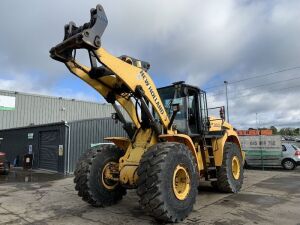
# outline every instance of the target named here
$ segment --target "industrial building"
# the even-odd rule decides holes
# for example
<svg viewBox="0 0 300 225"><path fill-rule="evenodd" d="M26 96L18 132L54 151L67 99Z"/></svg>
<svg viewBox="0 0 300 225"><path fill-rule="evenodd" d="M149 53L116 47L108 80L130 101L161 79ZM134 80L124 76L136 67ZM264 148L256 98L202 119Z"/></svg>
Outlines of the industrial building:
<svg viewBox="0 0 300 225"><path fill-rule="evenodd" d="M111 136L120 136L125 137L127 136L121 124L122 123L116 123L112 118L103 118L101 119L91 119L68 122L61 122L35 126L29 126L25 127L0 130L0 151L5 152L9 161L13 163L16 158L19 158L19 166L22 166L23 156L28 153L32 153L33 157L33 168L44 169L66 174L73 173L78 159L86 150L100 143L106 142L103 138Z"/></svg>
<svg viewBox="0 0 300 225"><path fill-rule="evenodd" d="M110 117L111 113L115 112L114 108L109 104L102 104L84 101L80 101L73 99L67 99L60 97L56 97L39 95L16 92L0 90L0 130L5 129L34 125L53 123L64 121L72 121L86 119Z"/></svg>
<svg viewBox="0 0 300 225"><path fill-rule="evenodd" d="M127 136L123 129L121 124L116 122L111 118L111 114L115 112L114 108L109 104L102 104L91 102L64 98L0 90L0 152L5 152L9 161L13 164L13 162L19 161L18 166L22 166L24 154L32 154L33 158L33 168L45 169L62 173L73 173L76 163L82 153L94 145L105 142L102 138L110 136ZM125 112L125 118L129 118Z"/></svg>

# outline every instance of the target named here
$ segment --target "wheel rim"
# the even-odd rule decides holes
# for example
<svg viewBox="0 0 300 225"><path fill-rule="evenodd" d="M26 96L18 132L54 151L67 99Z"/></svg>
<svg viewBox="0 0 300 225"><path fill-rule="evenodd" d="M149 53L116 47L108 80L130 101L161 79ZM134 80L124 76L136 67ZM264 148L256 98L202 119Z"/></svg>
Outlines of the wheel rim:
<svg viewBox="0 0 300 225"><path fill-rule="evenodd" d="M117 163L115 162L108 162L104 167L102 170L101 180L100 181L106 189L112 190L113 189L117 186L119 182L114 178L113 173L113 168L115 168L117 167Z"/></svg>
<svg viewBox="0 0 300 225"><path fill-rule="evenodd" d="M190 191L190 178L187 169L180 165L177 165L177 166L174 171L173 178L173 190L175 195L177 199L182 200L184 200L188 195Z"/></svg>
<svg viewBox="0 0 300 225"><path fill-rule="evenodd" d="M292 169L294 165L293 164L292 162L288 160L288 161L285 162L285 167L288 169Z"/></svg>
<svg viewBox="0 0 300 225"><path fill-rule="evenodd" d="M240 176L240 162L237 156L234 156L232 159L232 174L234 178L234 179L238 180Z"/></svg>

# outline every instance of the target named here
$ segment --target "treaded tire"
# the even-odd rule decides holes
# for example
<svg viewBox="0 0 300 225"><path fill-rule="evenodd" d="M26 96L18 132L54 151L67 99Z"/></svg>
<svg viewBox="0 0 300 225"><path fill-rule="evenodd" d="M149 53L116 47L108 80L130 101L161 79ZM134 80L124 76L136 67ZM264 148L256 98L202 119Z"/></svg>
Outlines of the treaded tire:
<svg viewBox="0 0 300 225"><path fill-rule="evenodd" d="M157 219L157 220L167 222L173 222L182 221L192 211L195 200L197 194L198 178L195 159L190 150L184 144L169 142L164 142L151 146L143 155L138 168L138 177L139 175L137 193L140 198L140 203L144 210ZM173 189L173 177L174 171L177 166L178 165L184 166L188 172L190 180L190 189L185 199L179 200L175 195Z"/></svg>
<svg viewBox="0 0 300 225"><path fill-rule="evenodd" d="M227 142L224 146L223 159L222 165L218 170L217 174L217 178L218 180L211 185L217 189L222 192L229 193L236 193L241 189L243 182L244 177L243 172L244 172L242 155L241 156L240 148L234 143ZM240 166L240 175L238 179L234 179L232 172L232 160L234 156L237 156L239 160Z"/></svg>
<svg viewBox="0 0 300 225"><path fill-rule="evenodd" d="M120 201L126 193L126 189L119 184L113 189L108 189L100 182L102 175L102 170L108 162L119 162L119 158L124 154L122 150L113 145L100 145L89 150L84 153L81 157L78 162L74 173L75 177L74 180L75 186L75 190L78 191L78 195L86 202L90 204L95 207L107 206L112 205Z"/></svg>
<svg viewBox="0 0 300 225"><path fill-rule="evenodd" d="M296 164L294 160L290 159L284 159L282 162L282 167L286 170L294 170L296 168ZM290 163L290 165L285 164L287 163Z"/></svg>

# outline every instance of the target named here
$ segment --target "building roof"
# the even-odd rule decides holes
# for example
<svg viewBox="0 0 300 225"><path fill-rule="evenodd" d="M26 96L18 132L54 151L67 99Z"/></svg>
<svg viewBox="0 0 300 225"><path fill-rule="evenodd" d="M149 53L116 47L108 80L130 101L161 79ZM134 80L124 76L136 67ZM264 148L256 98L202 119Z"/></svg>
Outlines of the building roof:
<svg viewBox="0 0 300 225"><path fill-rule="evenodd" d="M94 118L78 120L69 121L65 121L50 123L41 124L24 126L12 128L4 129L0 130L0 132L5 131L13 130L24 129L40 127L52 126L61 125L66 125L78 122L92 121L95 120L107 120L112 118L110 117L105 117L103 118ZM1 141L1 137L0 139Z"/></svg>
<svg viewBox="0 0 300 225"><path fill-rule="evenodd" d="M69 101L83 102L96 104L103 105L111 105L105 102L99 102L84 100L80 100L72 98L67 98L59 96L53 96L41 94L32 93L28 93L16 91L13 91L0 89L0 94L9 94L10 96L15 95L22 95L38 97L42 97L55 99L59 99Z"/></svg>

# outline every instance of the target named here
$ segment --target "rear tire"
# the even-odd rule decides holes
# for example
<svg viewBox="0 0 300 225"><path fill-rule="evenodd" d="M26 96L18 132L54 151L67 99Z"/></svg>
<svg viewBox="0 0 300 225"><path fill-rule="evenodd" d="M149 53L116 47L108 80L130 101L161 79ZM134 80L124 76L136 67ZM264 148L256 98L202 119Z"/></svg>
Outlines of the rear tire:
<svg viewBox="0 0 300 225"><path fill-rule="evenodd" d="M74 177L75 188L78 192L78 195L86 202L90 204L95 207L107 206L112 205L120 201L126 193L126 189L123 188L118 182L112 183L105 183L103 177L103 171L109 163L118 163L121 156L123 156L123 151L115 146L113 145L100 145L89 150L81 157L77 164L75 172L74 171L75 179Z"/></svg>
<svg viewBox="0 0 300 225"><path fill-rule="evenodd" d="M217 174L217 178L218 180L213 184L219 191L227 193L236 193L241 189L243 182L244 177L243 172L244 172L243 165L243 161L240 149L237 145L238 144L227 142L224 146L223 157L223 161L221 167L218 169Z"/></svg>
<svg viewBox="0 0 300 225"><path fill-rule="evenodd" d="M139 175L137 193L140 198L140 203L145 210L147 212L158 220L166 222L173 222L182 221L192 211L195 201L197 193L198 179L196 163L195 159L190 150L185 145L171 142L163 142L150 147L142 157L138 171L138 177Z"/></svg>
<svg viewBox="0 0 300 225"><path fill-rule="evenodd" d="M294 170L296 168L296 164L293 160L289 159L286 159L282 161L282 165L285 170Z"/></svg>

